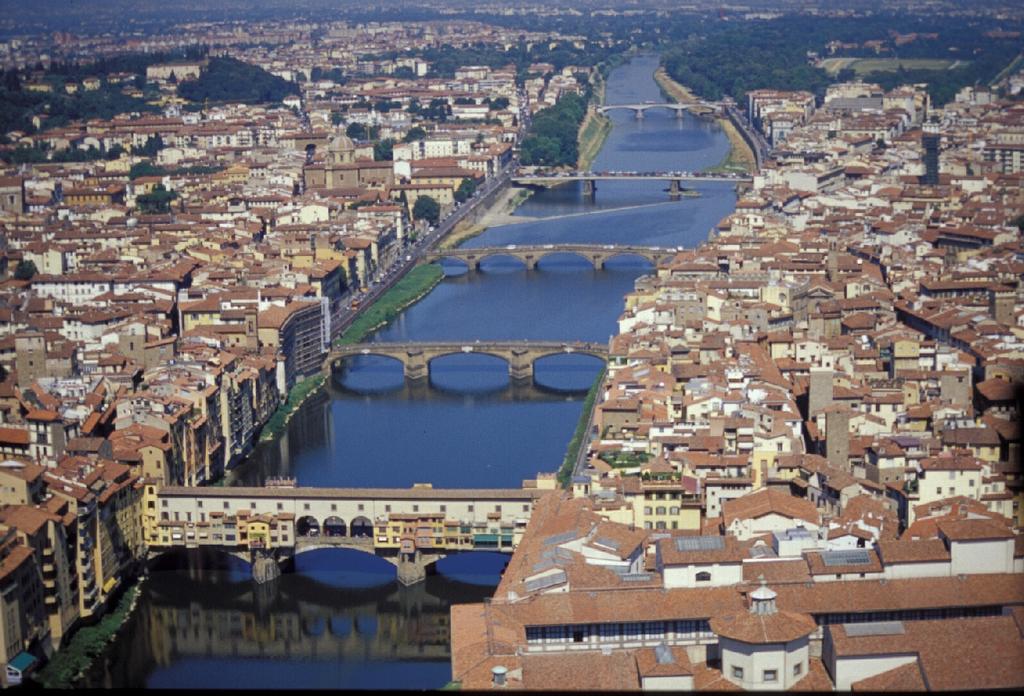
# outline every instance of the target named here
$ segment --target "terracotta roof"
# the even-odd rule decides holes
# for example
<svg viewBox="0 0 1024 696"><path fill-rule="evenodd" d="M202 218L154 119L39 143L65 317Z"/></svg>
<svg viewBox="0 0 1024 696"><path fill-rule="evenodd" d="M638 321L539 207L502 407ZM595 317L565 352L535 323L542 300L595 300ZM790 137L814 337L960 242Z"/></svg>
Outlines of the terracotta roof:
<svg viewBox="0 0 1024 696"><path fill-rule="evenodd" d="M715 617L710 620L710 628L718 635L749 644L787 643L808 635L816 630L817 626L813 618L805 614L783 611L779 611L773 614L760 614L745 612Z"/></svg>

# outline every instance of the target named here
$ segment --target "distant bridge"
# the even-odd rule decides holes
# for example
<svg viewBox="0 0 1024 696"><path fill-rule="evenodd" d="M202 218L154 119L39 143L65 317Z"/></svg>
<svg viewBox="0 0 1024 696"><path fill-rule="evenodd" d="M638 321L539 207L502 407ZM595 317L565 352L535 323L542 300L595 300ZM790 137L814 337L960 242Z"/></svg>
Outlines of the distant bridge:
<svg viewBox="0 0 1024 696"><path fill-rule="evenodd" d="M443 259L456 259L466 264L471 271L478 270L482 261L490 257L503 256L515 258L524 263L529 270L535 269L539 261L545 257L553 254L568 253L578 256L592 263L596 270L603 269L607 259L623 255L628 255L642 257L655 266L662 260L669 260L679 251L674 248L622 245L561 244L548 244L539 246L523 245L510 245L503 247L471 248L456 248L430 252L425 257L427 261L435 261Z"/></svg>
<svg viewBox="0 0 1024 696"><path fill-rule="evenodd" d="M703 101L687 103L653 103L649 102L605 105L598 107L598 111L603 114L616 110L632 110L637 120L642 120L645 116L645 112L651 109L666 109L674 112L676 118L682 118L685 112L690 111L701 113L708 113L721 110L721 105Z"/></svg>
<svg viewBox="0 0 1024 696"><path fill-rule="evenodd" d="M401 343L395 342L367 343L338 346L332 349L325 364L331 369L341 366L347 358L362 355L377 355L392 358L402 363L405 376L411 380L426 379L429 375L430 363L437 358L458 354L479 354L495 356L508 362L510 377L515 380L532 379L535 361L548 356L567 354L581 354L607 360L608 349L606 344L587 342L523 341L429 342Z"/></svg>
<svg viewBox="0 0 1024 696"><path fill-rule="evenodd" d="M669 194L674 197L687 194L683 184L689 182L724 182L737 184L751 182L752 178L748 176L702 173L617 171L615 172L574 172L562 174L534 174L513 176L511 180L513 185L538 188L546 188L576 181L583 182L585 195L593 195L596 191L596 181L634 180L641 181L667 181L669 185Z"/></svg>
<svg viewBox="0 0 1024 696"><path fill-rule="evenodd" d="M511 552L527 525L535 500L546 492L539 489L434 489L429 486L415 486L411 489L263 487L189 487L167 486L158 491L158 537L148 544L153 555L178 548L213 548L255 564L256 557L271 557L281 562L306 552L329 548L353 549L376 555L397 566L399 580L407 585L424 580L428 566L452 553L477 550Z"/></svg>

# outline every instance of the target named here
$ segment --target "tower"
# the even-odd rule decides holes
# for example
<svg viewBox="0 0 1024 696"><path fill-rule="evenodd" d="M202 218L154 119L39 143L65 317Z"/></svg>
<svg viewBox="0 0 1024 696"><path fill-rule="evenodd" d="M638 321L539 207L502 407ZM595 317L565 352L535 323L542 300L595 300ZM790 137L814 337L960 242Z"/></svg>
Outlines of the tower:
<svg viewBox="0 0 1024 696"><path fill-rule="evenodd" d="M939 151L940 137L934 125L926 124L924 127L924 132L922 136L922 145L924 152L923 162L924 161L925 172L921 179L921 183L925 185L937 185L939 182Z"/></svg>

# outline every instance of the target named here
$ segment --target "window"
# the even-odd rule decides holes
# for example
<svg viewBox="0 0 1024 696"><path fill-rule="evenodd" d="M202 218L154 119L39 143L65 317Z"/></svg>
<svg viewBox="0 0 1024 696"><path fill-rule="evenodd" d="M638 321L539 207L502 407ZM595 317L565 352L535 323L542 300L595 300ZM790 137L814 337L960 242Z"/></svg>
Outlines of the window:
<svg viewBox="0 0 1024 696"><path fill-rule="evenodd" d="M530 508L531 507L527 504L525 504L521 507L523 508L523 512L529 512Z"/></svg>
<svg viewBox="0 0 1024 696"><path fill-rule="evenodd" d="M358 511L364 511L364 504L360 503L359 505L358 503Z"/></svg>
<svg viewBox="0 0 1024 696"><path fill-rule="evenodd" d="M573 638L573 642L580 643L584 641L584 631L581 629L574 629L572 634Z"/></svg>
<svg viewBox="0 0 1024 696"><path fill-rule="evenodd" d="M337 511L337 505L335 504L331 504L330 508L332 512L333 511Z"/></svg>
<svg viewBox="0 0 1024 696"><path fill-rule="evenodd" d="M310 511L310 504L308 503L304 503L304 510L308 511L309 509ZM254 505L253 507L255 507Z"/></svg>
<svg viewBox="0 0 1024 696"><path fill-rule="evenodd" d="M802 663L797 662L793 667L793 676L800 676L802 673Z"/></svg>
<svg viewBox="0 0 1024 696"><path fill-rule="evenodd" d="M651 515L653 510L651 506L645 506L644 509L644 514L647 515Z"/></svg>
<svg viewBox="0 0 1024 696"><path fill-rule="evenodd" d="M277 510L282 511L283 509L283 503L279 502L277 504Z"/></svg>
<svg viewBox="0 0 1024 696"><path fill-rule="evenodd" d="M390 512L391 510L391 505L385 505L385 512Z"/></svg>
<svg viewBox="0 0 1024 696"><path fill-rule="evenodd" d="M417 504L415 504L412 506L413 512L418 512L419 510L419 505Z"/></svg>
<svg viewBox="0 0 1024 696"><path fill-rule="evenodd" d="M711 580L711 573L707 571L702 571L697 573L695 579L699 582L706 582Z"/></svg>
<svg viewBox="0 0 1024 696"><path fill-rule="evenodd" d="M623 624L623 635L627 638L631 638L640 637L642 633L642 623L638 622L628 622Z"/></svg>
<svg viewBox="0 0 1024 696"><path fill-rule="evenodd" d="M773 682L777 681L777 670L771 669L773 670L764 670L763 675L763 682Z"/></svg>
<svg viewBox="0 0 1024 696"><path fill-rule="evenodd" d="M165 508L168 507L168 499L167 501L166 499L161 501L161 506Z"/></svg>
<svg viewBox="0 0 1024 696"><path fill-rule="evenodd" d="M202 500L198 500L197 503L197 507L199 508L203 508L203 502Z"/></svg>
<svg viewBox="0 0 1024 696"><path fill-rule="evenodd" d="M474 505L471 504L467 506L468 512L474 512Z"/></svg>
<svg viewBox="0 0 1024 696"><path fill-rule="evenodd" d="M743 679L744 672L743 668L734 665L731 669L731 673L733 678L738 679Z"/></svg>
<svg viewBox="0 0 1024 696"><path fill-rule="evenodd" d="M229 503L228 501L224 501L223 504L223 509L228 510L229 508Z"/></svg>

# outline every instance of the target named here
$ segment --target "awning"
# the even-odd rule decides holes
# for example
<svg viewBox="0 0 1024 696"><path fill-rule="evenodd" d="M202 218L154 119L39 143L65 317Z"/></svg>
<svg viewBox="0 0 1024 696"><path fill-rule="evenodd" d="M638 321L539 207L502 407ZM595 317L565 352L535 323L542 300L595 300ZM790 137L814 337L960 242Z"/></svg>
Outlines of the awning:
<svg viewBox="0 0 1024 696"><path fill-rule="evenodd" d="M8 662L8 667L12 668L23 674L33 666L38 661L36 657L24 651L21 652Z"/></svg>

